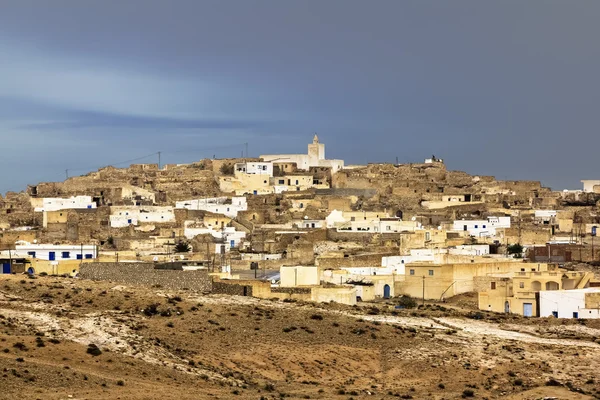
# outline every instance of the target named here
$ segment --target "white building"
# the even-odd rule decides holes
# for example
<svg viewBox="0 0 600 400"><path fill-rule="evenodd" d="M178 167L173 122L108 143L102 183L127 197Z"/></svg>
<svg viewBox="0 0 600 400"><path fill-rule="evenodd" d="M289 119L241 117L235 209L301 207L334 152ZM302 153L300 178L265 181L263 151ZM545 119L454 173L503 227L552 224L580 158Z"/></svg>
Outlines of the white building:
<svg viewBox="0 0 600 400"><path fill-rule="evenodd" d="M235 174L241 173L250 174L266 175L272 178L273 174L273 164L270 162L246 162L244 163L236 163L234 169Z"/></svg>
<svg viewBox="0 0 600 400"><path fill-rule="evenodd" d="M239 247L242 243L246 236L246 233L242 231L238 231L233 227L225 227L222 229L213 229L213 227L202 227L198 228L190 227L189 225L193 224L193 221L185 221L184 236L188 239L193 239L196 235L210 234L215 238L220 240L224 239L227 251L231 248Z"/></svg>
<svg viewBox="0 0 600 400"><path fill-rule="evenodd" d="M331 168L332 174L337 172L344 168L344 160L329 160L325 159L325 145L319 142L318 136L315 133L312 144L308 145L308 154L287 154L265 155L259 156L265 161L280 163L295 163L297 168L301 170L307 170L311 167L326 167Z"/></svg>
<svg viewBox="0 0 600 400"><path fill-rule="evenodd" d="M477 256L490 255L490 246L486 244L482 244L480 245L461 245L448 248L448 254L457 255L464 255Z"/></svg>
<svg viewBox="0 0 600 400"><path fill-rule="evenodd" d="M222 214L230 218L236 218L239 211L247 211L247 202L245 197L232 197L230 203L228 197L219 197L217 198L210 198L181 201L176 202L176 209L202 210L217 214Z"/></svg>
<svg viewBox="0 0 600 400"><path fill-rule="evenodd" d="M69 209L91 209L96 208L96 203L92 201L92 196L75 196L68 198L45 198L41 199L41 206L39 203L39 199L32 199L35 212L54 211Z"/></svg>
<svg viewBox="0 0 600 400"><path fill-rule="evenodd" d="M556 210L535 210L534 215L534 219L538 222L540 222L544 224L549 224L556 220L557 212Z"/></svg>
<svg viewBox="0 0 600 400"><path fill-rule="evenodd" d="M599 186L600 188L600 180L582 180L583 187L583 191L592 193L594 192L594 188L595 186Z"/></svg>
<svg viewBox="0 0 600 400"><path fill-rule="evenodd" d="M125 227L131 225L137 225L140 223L162 223L175 222L175 216L173 207L169 206L111 206L110 225L115 228Z"/></svg>
<svg viewBox="0 0 600 400"><path fill-rule="evenodd" d="M305 219L297 223L303 228L306 229L319 229L324 228L326 224L325 220L317 220Z"/></svg>
<svg viewBox="0 0 600 400"><path fill-rule="evenodd" d="M470 236L481 237L496 236L496 229L501 228L510 228L511 224L511 220L510 217L488 217L488 220L456 220L453 224L453 230L458 231L464 231L468 232Z"/></svg>
<svg viewBox="0 0 600 400"><path fill-rule="evenodd" d="M571 318L594 319L600 318L600 288L588 288L584 289L562 290L548 290L539 292L540 317L546 317L553 316L559 318Z"/></svg>
<svg viewBox="0 0 600 400"><path fill-rule="evenodd" d="M57 261L57 262L70 260L93 259L97 257L97 247L94 245L63 245L41 244L33 244L26 242L17 242L15 249L12 253L12 257L34 258L42 260Z"/></svg>

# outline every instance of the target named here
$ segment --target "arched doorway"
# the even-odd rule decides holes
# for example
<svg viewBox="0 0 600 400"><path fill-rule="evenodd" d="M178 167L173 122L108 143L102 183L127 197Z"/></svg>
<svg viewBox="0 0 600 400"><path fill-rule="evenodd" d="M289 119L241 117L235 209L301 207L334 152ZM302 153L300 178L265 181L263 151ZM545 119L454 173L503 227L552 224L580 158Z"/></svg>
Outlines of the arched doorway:
<svg viewBox="0 0 600 400"><path fill-rule="evenodd" d="M541 289L541 283L538 281L533 281L531 285L532 291L540 291Z"/></svg>
<svg viewBox="0 0 600 400"><path fill-rule="evenodd" d="M546 290L559 290L559 284L556 282L547 282L545 286L546 286Z"/></svg>
<svg viewBox="0 0 600 400"><path fill-rule="evenodd" d="M27 270L27 272L29 275L33 275L35 272L33 267L29 267Z"/></svg>
<svg viewBox="0 0 600 400"><path fill-rule="evenodd" d="M391 289L389 285L387 283L384 287L384 298L388 299L389 298L391 297Z"/></svg>
<svg viewBox="0 0 600 400"><path fill-rule="evenodd" d="M505 301L504 312L506 313L510 313L510 305L509 301Z"/></svg>

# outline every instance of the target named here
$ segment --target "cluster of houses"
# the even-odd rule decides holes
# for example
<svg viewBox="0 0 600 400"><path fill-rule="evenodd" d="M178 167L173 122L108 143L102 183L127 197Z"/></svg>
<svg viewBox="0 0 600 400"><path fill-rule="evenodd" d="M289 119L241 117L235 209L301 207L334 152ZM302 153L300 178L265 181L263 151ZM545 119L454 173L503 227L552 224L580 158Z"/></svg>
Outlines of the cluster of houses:
<svg viewBox="0 0 600 400"><path fill-rule="evenodd" d="M600 194L600 181L583 181L583 190L576 193L547 193L541 199L539 187L529 183L496 183L487 178L447 174L442 160L434 157L416 166L406 167L411 175L398 185L375 189L382 179L376 173L325 158L325 146L315 134L306 154L261 155L259 161L244 160L221 166L222 172L215 176L221 196L181 196L170 203L164 193L124 184L119 195L133 201L101 206L98 197L85 194L67 197L31 197L31 211L46 237L64 239L40 242L34 233L40 230L27 224L10 229L11 242L0 250L2 274L20 272L76 275L81 263L100 261L133 262L197 258L221 279L257 286L253 293L264 293L264 282L241 280L238 271L248 269L278 271L268 283L278 290L303 289L293 294L323 301L335 301L348 304L400 296L439 301L468 292L477 292L480 310L536 317L600 318L600 283L591 272L568 270L564 265L575 259L594 261L595 211L590 205L586 219L567 207L550 207L560 201L580 205ZM376 207L379 198L411 199L420 208L403 213L400 206ZM450 191L436 181L442 173L458 182ZM458 193L467 183L478 189L479 193ZM191 252L174 250L177 242L189 243ZM397 173L382 167L384 177ZM355 176L345 172L357 169ZM97 223L85 218L93 215Z"/></svg>

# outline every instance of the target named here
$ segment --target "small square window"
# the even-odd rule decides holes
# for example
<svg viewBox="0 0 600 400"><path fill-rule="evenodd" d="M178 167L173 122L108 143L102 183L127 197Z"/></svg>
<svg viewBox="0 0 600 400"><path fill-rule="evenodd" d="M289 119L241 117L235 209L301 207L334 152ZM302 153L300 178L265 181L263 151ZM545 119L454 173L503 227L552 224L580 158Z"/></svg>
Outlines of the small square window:
<svg viewBox="0 0 600 400"><path fill-rule="evenodd" d="M476 225L473 227L477 229L478 227L478 225Z"/></svg>
<svg viewBox="0 0 600 400"><path fill-rule="evenodd" d="M414 269L410 269L410 275L415 275L415 270Z"/></svg>
<svg viewBox="0 0 600 400"><path fill-rule="evenodd" d="M496 282L491 282L491 290L495 290L496 288Z"/></svg>
<svg viewBox="0 0 600 400"><path fill-rule="evenodd" d="M484 225L481 227L485 229L486 227L486 225Z"/></svg>
<svg viewBox="0 0 600 400"><path fill-rule="evenodd" d="M429 271L429 276L433 276L434 274L434 270L429 270L428 273Z"/></svg>
<svg viewBox="0 0 600 400"><path fill-rule="evenodd" d="M524 288L524 282L520 282L519 285L520 288Z"/></svg>

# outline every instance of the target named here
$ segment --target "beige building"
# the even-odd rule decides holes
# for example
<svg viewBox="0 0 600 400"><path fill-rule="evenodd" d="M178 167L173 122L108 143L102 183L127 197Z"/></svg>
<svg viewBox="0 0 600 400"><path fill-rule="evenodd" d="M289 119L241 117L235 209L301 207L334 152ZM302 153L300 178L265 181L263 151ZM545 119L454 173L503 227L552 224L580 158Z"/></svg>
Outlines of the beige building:
<svg viewBox="0 0 600 400"><path fill-rule="evenodd" d="M527 316L539 316L539 292L578 289L589 287L590 282L593 278L593 272L567 271L551 266L549 270L531 271L520 271L510 274L489 276L484 280L479 281L481 287L485 287L485 290L479 292L479 309L489 311L511 313Z"/></svg>
<svg viewBox="0 0 600 400"><path fill-rule="evenodd" d="M236 172L235 176L223 176L219 177L219 182L220 190L225 193L234 193L238 196L249 194L261 195L262 194L269 194L274 192L274 190L270 183L270 178L268 175L252 174Z"/></svg>
<svg viewBox="0 0 600 400"><path fill-rule="evenodd" d="M289 287L308 286L319 285L320 281L318 271L318 267L314 266L282 266L280 269L280 287Z"/></svg>
<svg viewBox="0 0 600 400"><path fill-rule="evenodd" d="M531 263L504 261L481 262L440 264L419 263L407 264L404 277L395 283L395 294L428 299L440 299L454 296L463 293L475 291L476 287L475 280L479 277L488 277L493 275L532 271L547 271L548 265L544 263Z"/></svg>

